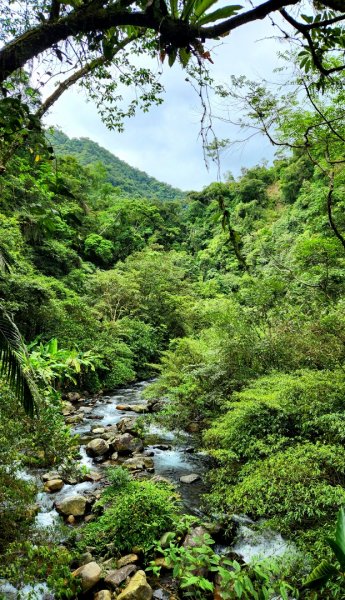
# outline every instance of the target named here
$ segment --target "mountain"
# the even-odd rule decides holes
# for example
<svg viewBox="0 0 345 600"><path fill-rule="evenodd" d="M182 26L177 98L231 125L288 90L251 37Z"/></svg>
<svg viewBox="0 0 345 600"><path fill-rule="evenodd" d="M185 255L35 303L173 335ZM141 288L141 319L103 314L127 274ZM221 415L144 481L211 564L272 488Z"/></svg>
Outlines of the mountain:
<svg viewBox="0 0 345 600"><path fill-rule="evenodd" d="M85 166L92 163L101 162L107 170L109 182L116 187L120 188L124 195L132 197L138 197L150 199L170 200L183 199L185 196L184 192L165 183L159 181L143 172L129 165L95 142L87 138L70 138L65 134L58 130L54 130L53 134L49 134L49 138L57 155L70 155L76 157L81 164Z"/></svg>

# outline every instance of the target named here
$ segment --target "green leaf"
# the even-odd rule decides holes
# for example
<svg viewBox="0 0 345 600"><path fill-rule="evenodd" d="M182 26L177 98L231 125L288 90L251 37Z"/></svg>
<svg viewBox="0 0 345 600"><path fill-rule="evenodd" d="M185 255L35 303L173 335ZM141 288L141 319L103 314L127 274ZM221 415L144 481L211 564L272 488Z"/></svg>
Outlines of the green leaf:
<svg viewBox="0 0 345 600"><path fill-rule="evenodd" d="M203 15L205 16L198 20L198 24L201 25L222 19L227 18L236 14L239 10L243 8L242 6L238 5L228 6L217 10L209 14Z"/></svg>
<svg viewBox="0 0 345 600"><path fill-rule="evenodd" d="M345 555L341 548L339 546L336 541L330 538L327 538L327 542L330 546L335 554L337 559L343 569L345 566Z"/></svg>
<svg viewBox="0 0 345 600"><path fill-rule="evenodd" d="M184 6L181 15L181 19L186 20L189 18L193 11L196 0L187 0L187 1Z"/></svg>
<svg viewBox="0 0 345 600"><path fill-rule="evenodd" d="M341 507L338 514L336 529L336 535L335 539L337 544L343 555L345 558L345 512L343 507ZM343 568L345 565L345 561L344 564L342 562L341 565Z"/></svg>
<svg viewBox="0 0 345 600"><path fill-rule="evenodd" d="M206 11L207 10L217 2L217 0L196 0L195 3L193 13L193 20L197 21L199 17L201 17Z"/></svg>
<svg viewBox="0 0 345 600"><path fill-rule="evenodd" d="M174 48L169 54L168 59L168 63L170 67L172 67L176 60L177 54L177 50Z"/></svg>
<svg viewBox="0 0 345 600"><path fill-rule="evenodd" d="M178 0L170 0L170 13L171 17L176 18L178 17Z"/></svg>
<svg viewBox="0 0 345 600"><path fill-rule="evenodd" d="M338 574L338 570L326 560L323 560L312 572L308 577L304 584L303 583L303 588L317 588L321 587L325 583L326 583L331 576L335 574Z"/></svg>
<svg viewBox="0 0 345 600"><path fill-rule="evenodd" d="M181 63L183 67L186 67L191 57L191 53L186 50L185 48L180 48L179 51L179 56Z"/></svg>

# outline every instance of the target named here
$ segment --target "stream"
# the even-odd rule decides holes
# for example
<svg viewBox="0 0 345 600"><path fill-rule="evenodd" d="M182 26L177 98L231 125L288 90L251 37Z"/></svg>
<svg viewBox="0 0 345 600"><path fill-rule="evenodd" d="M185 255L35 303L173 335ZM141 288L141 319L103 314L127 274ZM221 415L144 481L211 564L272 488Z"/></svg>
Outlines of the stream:
<svg viewBox="0 0 345 600"><path fill-rule="evenodd" d="M41 470L20 471L20 476L25 479L34 481L39 489L36 499L38 510L32 530L33 539L43 530L57 542L63 541L63 535L58 526L62 520L55 507L55 503L59 503L65 498L79 494L90 496L99 494L104 484L104 468L116 463L110 460L103 461L91 458L86 451L86 445L93 438L102 438L102 433L96 434L94 430L104 431L126 418L138 417L137 410L145 407L146 403L142 396L143 391L149 383L145 381L117 390L115 394L94 398L90 397L73 403L72 420L78 415L77 422L72 424L72 433L79 434L81 441L79 463L95 476L96 481L89 481L65 483L60 491L53 493L42 491L43 486L42 477L45 471ZM202 516L200 508L201 495L207 490L203 478L209 467L209 459L204 453L194 452L192 436L187 434L181 435L157 426L149 425L145 438L144 456L152 457L154 465L152 477L162 477L172 482L181 496L184 512ZM287 544L279 534L272 532L255 532L251 520L245 517L238 517L237 535L231 550L243 558L246 563L258 556L262 558L281 555L289 549ZM50 600L54 597L46 590L38 591L36 586L27 586L20 590L20 599ZM0 597L16 600L19 592L10 584L0 580ZM192 483L182 483L179 478L193 474L200 478ZM219 551L229 551L229 548L219 547ZM122 409L116 408L122 405Z"/></svg>

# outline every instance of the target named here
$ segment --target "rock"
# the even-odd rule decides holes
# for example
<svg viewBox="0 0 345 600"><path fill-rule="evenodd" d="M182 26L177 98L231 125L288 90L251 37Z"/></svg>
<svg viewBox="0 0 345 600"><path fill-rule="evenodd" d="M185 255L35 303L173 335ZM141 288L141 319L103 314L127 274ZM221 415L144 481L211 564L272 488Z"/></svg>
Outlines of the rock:
<svg viewBox="0 0 345 600"><path fill-rule="evenodd" d="M68 400L71 402L78 402L81 398L80 394L76 392L69 392L67 395Z"/></svg>
<svg viewBox="0 0 345 600"><path fill-rule="evenodd" d="M196 474L188 474L190 475L181 476L180 478L180 482L183 483L187 484L191 484L201 479L200 475Z"/></svg>
<svg viewBox="0 0 345 600"><path fill-rule="evenodd" d="M65 422L67 423L65 424L74 424L81 423L83 420L83 415L79 414L78 414L66 418Z"/></svg>
<svg viewBox="0 0 345 600"><path fill-rule="evenodd" d="M57 479L60 479L60 476L58 472L56 471L53 471L46 473L42 475L42 480L45 481Z"/></svg>
<svg viewBox="0 0 345 600"><path fill-rule="evenodd" d="M152 589L147 582L145 572L140 570L133 576L128 585L119 595L116 600L152 600Z"/></svg>
<svg viewBox="0 0 345 600"><path fill-rule="evenodd" d="M122 411L128 411L132 410L132 407L130 405L122 404L118 404L117 406L116 404L116 409Z"/></svg>
<svg viewBox="0 0 345 600"><path fill-rule="evenodd" d="M105 454L109 451L109 445L106 441L101 438L95 438L88 443L86 447L86 453L90 456L101 456Z"/></svg>
<svg viewBox="0 0 345 600"><path fill-rule="evenodd" d="M94 561L94 559L91 553L89 552L85 552L80 556L78 564L80 565L78 566L82 566Z"/></svg>
<svg viewBox="0 0 345 600"><path fill-rule="evenodd" d="M128 418L123 418L117 425L117 430L121 433L130 433L134 435L135 435L137 427L137 422L135 417L126 417Z"/></svg>
<svg viewBox="0 0 345 600"><path fill-rule="evenodd" d="M75 517L73 515L69 515L66 520L68 524L72 525L75 524Z"/></svg>
<svg viewBox="0 0 345 600"><path fill-rule="evenodd" d="M132 554L127 555L120 558L117 562L117 567L120 568L129 564L132 564L138 561L139 558L137 554L132 553Z"/></svg>
<svg viewBox="0 0 345 600"><path fill-rule="evenodd" d="M171 597L170 594L165 591L161 588L159 588L153 592L153 599L156 600L170 600Z"/></svg>
<svg viewBox="0 0 345 600"><path fill-rule="evenodd" d="M144 448L142 440L133 436L128 433L124 433L126 434L121 434L114 437L111 443L115 451L119 453L131 453L140 451Z"/></svg>
<svg viewBox="0 0 345 600"><path fill-rule="evenodd" d="M93 470L86 474L85 475L84 480L87 481L95 482L99 482L102 478L103 477L102 474L97 471L96 471Z"/></svg>
<svg viewBox="0 0 345 600"><path fill-rule="evenodd" d="M197 547L203 544L204 542L204 536L208 534L207 530L203 527L201 526L197 526L192 529L189 534L187 534L183 543L184 548L190 548Z"/></svg>
<svg viewBox="0 0 345 600"><path fill-rule="evenodd" d="M63 402L62 409L62 415L65 416L70 415L74 410L74 406L69 402Z"/></svg>
<svg viewBox="0 0 345 600"><path fill-rule="evenodd" d="M155 445L154 448L157 449L164 451L172 450L171 449L171 445L163 444L157 444L159 445Z"/></svg>
<svg viewBox="0 0 345 600"><path fill-rule="evenodd" d="M92 434L98 435L99 434L104 434L106 430L104 429L106 428L100 427L94 427L96 428L92 428Z"/></svg>
<svg viewBox="0 0 345 600"><path fill-rule="evenodd" d="M114 452L111 456L111 458L110 456L111 460L115 461L118 460L118 452Z"/></svg>
<svg viewBox="0 0 345 600"><path fill-rule="evenodd" d="M110 571L105 578L105 582L111 586L115 589L122 583L132 574L136 572L137 568L134 564L129 564L121 568Z"/></svg>
<svg viewBox="0 0 345 600"><path fill-rule="evenodd" d="M144 413L148 411L148 409L147 405L141 404L142 405L138 404L139 405L133 405L130 409L136 413L140 414Z"/></svg>
<svg viewBox="0 0 345 600"><path fill-rule="evenodd" d="M126 460L121 464L125 467L131 470L136 470L153 469L154 465L154 463L152 459L147 457L136 456L134 457Z"/></svg>
<svg viewBox="0 0 345 600"><path fill-rule="evenodd" d="M94 600L112 600L112 595L110 591L108 590L102 590L93 595Z"/></svg>
<svg viewBox="0 0 345 600"><path fill-rule="evenodd" d="M84 516L86 507L87 500L83 495L76 495L70 496L65 498L56 504L57 511L66 516L70 516L68 515L77 516Z"/></svg>
<svg viewBox="0 0 345 600"><path fill-rule="evenodd" d="M81 579L81 587L83 592L86 592L95 586L99 582L101 574L101 567L95 562L91 562L87 564L80 567L72 573L73 576Z"/></svg>
<svg viewBox="0 0 345 600"><path fill-rule="evenodd" d="M81 406L78 410L78 412L83 412L81 413L87 414L91 413L93 409L92 407Z"/></svg>
<svg viewBox="0 0 345 600"><path fill-rule="evenodd" d="M169 568L168 565L167 561L165 557L159 557L154 560L154 564L159 567L167 569Z"/></svg>
<svg viewBox="0 0 345 600"><path fill-rule="evenodd" d="M46 481L46 482L44 486L44 491L48 492L49 493L53 493L58 491L61 490L64 485L64 483L62 479L54 479Z"/></svg>
<svg viewBox="0 0 345 600"><path fill-rule="evenodd" d="M185 447L185 452L188 453L193 453L195 452L195 448L193 447L187 447L186 449Z"/></svg>
<svg viewBox="0 0 345 600"><path fill-rule="evenodd" d="M96 519L96 515L91 514L86 516L85 515L84 521L87 523L95 520Z"/></svg>

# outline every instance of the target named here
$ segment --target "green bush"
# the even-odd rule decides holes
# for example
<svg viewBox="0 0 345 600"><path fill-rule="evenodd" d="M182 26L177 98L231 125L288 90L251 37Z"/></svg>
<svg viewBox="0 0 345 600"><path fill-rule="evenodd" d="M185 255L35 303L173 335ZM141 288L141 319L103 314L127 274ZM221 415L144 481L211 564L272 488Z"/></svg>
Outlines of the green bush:
<svg viewBox="0 0 345 600"><path fill-rule="evenodd" d="M102 555L108 552L108 545L111 544L113 551L120 553L129 552L135 546L147 552L156 540L166 531L171 529L177 517L178 509L177 499L170 487L163 484L156 484L150 481L136 481L128 480L127 472L123 477L123 469L116 469L110 477L114 483L107 489L101 500L100 504L105 506L105 512L97 520L87 524L82 534L83 538L81 546L96 546L96 552Z"/></svg>

